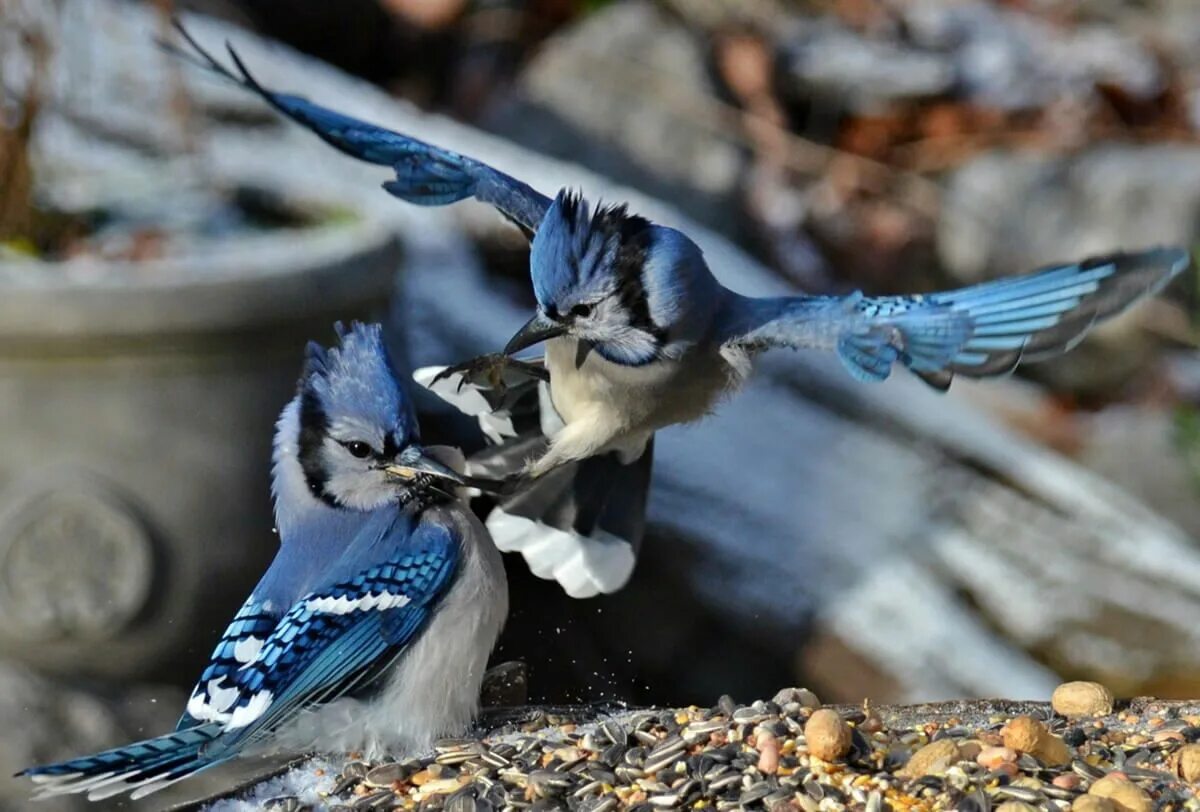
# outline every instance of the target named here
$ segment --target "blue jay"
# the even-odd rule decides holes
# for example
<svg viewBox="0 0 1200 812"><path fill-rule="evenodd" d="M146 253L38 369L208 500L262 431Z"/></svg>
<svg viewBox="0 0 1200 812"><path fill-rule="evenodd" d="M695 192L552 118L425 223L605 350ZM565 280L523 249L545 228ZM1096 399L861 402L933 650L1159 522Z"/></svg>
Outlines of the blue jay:
<svg viewBox="0 0 1200 812"><path fill-rule="evenodd" d="M499 353L447 368L416 371L417 380L479 419L482 429L499 445L490 458L472 460L493 475L522 474L524 485L488 516L488 527L500 548L521 551L536 574L554 578L579 596L619 589L631 573L642 531L641 511L649 481L650 449L657 429L702 418L746 379L757 354L774 347L832 349L852 376L866 382L884 381L898 362L935 389L946 390L955 375L979 378L1008 374L1020 363L1054 356L1073 348L1093 325L1161 289L1190 264L1185 249L1165 248L1104 256L952 291L906 296L820 296L746 297L722 286L710 271L698 246L679 230L649 222L620 205L592 207L576 193L561 191L552 199L484 163L260 86L230 48L237 74L223 67L189 38L207 67L244 86L342 152L395 171L383 188L402 200L421 205L444 205L472 197L495 207L531 239L531 276L537 310ZM544 361L515 364L508 356L545 341Z"/></svg>
<svg viewBox="0 0 1200 812"><path fill-rule="evenodd" d="M487 659L507 614L507 589L499 553L476 518L454 495L457 487L477 484L419 445L416 418L391 369L378 325L339 329L340 345L327 350L310 343L297 394L282 412L275 437L272 488L281 549L224 634L191 695L174 733L61 763L29 768L22 773L40 785L40 797L77 792L96 800L129 791L134 800L249 750L404 752L427 750L438 737L462 732L473 718Z"/></svg>

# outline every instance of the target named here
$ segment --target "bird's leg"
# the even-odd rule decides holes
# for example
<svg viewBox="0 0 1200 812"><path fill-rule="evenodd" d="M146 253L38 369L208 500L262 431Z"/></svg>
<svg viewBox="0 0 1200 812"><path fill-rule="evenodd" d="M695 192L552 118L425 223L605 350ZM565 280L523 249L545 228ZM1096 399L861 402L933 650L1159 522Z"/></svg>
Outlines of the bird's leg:
<svg viewBox="0 0 1200 812"><path fill-rule="evenodd" d="M491 389L503 394L507 387L505 372L512 370L518 376L543 380L549 380L549 374L541 364L517 360L503 353L489 353L445 368L434 378L433 382L446 379L456 374L461 376L459 388L468 383L478 387Z"/></svg>
<svg viewBox="0 0 1200 812"><path fill-rule="evenodd" d="M624 425L615 419L615 414L599 408L592 415L574 420L565 426L551 438L549 447L543 455L530 461L526 466L524 475L531 478L539 477L563 464L592 456L608 448L620 438L624 431Z"/></svg>

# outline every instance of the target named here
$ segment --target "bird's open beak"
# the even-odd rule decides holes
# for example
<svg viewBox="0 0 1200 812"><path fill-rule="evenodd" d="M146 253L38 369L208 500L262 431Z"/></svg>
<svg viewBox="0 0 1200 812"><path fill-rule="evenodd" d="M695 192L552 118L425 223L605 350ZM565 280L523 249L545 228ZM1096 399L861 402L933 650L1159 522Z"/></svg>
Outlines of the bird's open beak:
<svg viewBox="0 0 1200 812"><path fill-rule="evenodd" d="M384 471L389 475L400 480L412 480L422 476L433 477L437 480L445 480L459 486L478 489L485 492L495 494L505 494L511 491L512 486L503 481L469 476L458 472L430 456L417 446L410 446L399 455L395 462L384 467Z"/></svg>
<svg viewBox="0 0 1200 812"><path fill-rule="evenodd" d="M564 334L567 330L566 326L548 318L539 310L508 342L503 351L505 355L510 355L535 344Z"/></svg>

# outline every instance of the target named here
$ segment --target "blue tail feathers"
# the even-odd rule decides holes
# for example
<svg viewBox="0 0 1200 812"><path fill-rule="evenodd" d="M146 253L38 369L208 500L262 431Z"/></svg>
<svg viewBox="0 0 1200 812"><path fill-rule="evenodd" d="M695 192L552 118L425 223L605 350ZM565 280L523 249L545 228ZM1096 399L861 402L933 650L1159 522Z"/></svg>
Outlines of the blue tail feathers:
<svg viewBox="0 0 1200 812"><path fill-rule="evenodd" d="M67 794L85 793L93 801L129 791L132 799L139 799L176 781L227 760L228 756L212 760L205 756L205 747L220 735L221 726L209 723L77 759L26 769L17 775L29 778L39 785L38 798Z"/></svg>

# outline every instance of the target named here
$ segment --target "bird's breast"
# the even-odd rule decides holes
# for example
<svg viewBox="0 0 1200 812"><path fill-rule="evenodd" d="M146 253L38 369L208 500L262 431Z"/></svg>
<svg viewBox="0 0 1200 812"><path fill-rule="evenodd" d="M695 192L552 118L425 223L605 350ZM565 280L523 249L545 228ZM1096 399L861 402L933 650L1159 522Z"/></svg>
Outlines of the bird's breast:
<svg viewBox="0 0 1200 812"><path fill-rule="evenodd" d="M576 339L565 337L547 342L546 361L551 377L551 393L555 408L566 423L595 418L598 414L620 421L628 431L654 430L676 423L693 421L709 413L717 401L735 381L736 376L718 352L694 347L676 360L661 360L638 366L629 366L611 362L595 352L580 353Z"/></svg>

